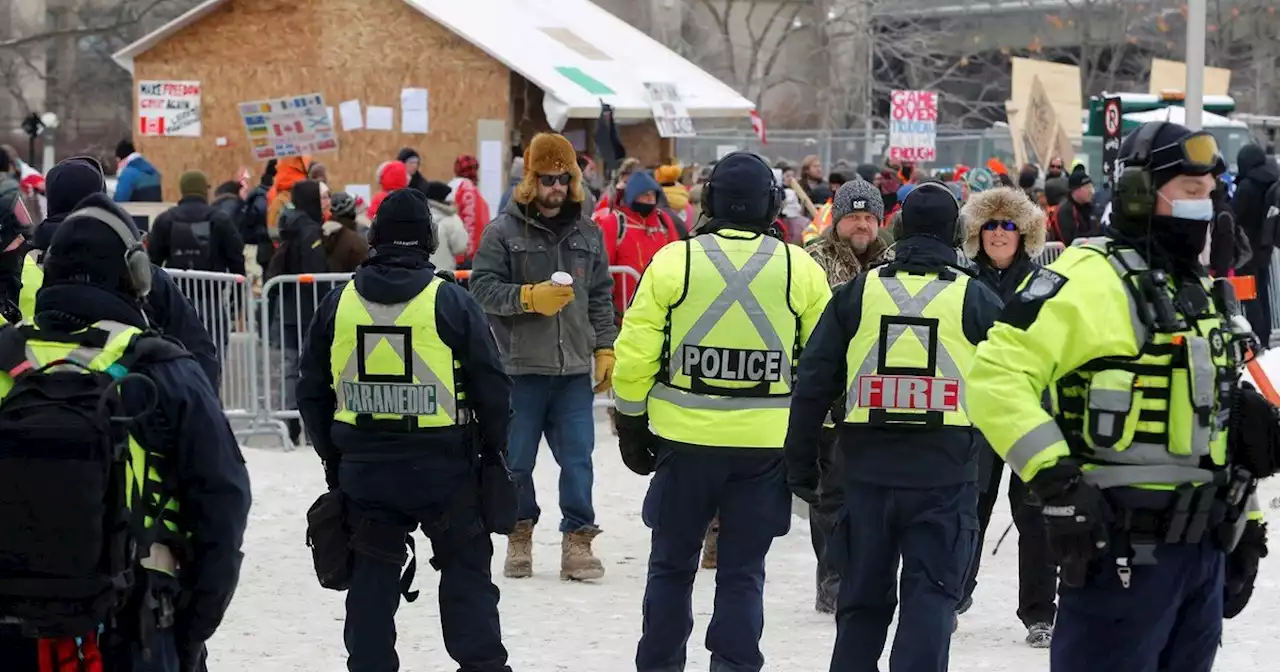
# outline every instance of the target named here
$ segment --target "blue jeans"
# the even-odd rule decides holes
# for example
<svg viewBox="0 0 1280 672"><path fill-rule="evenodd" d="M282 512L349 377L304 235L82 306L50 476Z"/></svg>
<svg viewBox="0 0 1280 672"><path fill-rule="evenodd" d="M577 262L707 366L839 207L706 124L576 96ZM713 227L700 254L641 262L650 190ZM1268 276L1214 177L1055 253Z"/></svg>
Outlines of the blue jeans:
<svg viewBox="0 0 1280 672"><path fill-rule="evenodd" d="M509 430L508 460L519 490L518 520L531 520L535 525L541 517L532 476L541 439L545 434L553 456L560 468L559 501L562 517L560 532L572 532L596 522L592 503L594 428L592 379L589 374L571 376L513 375L512 404L513 415Z"/></svg>
<svg viewBox="0 0 1280 672"><path fill-rule="evenodd" d="M1060 586L1058 615L1052 645L1050 669L1054 672L1158 672L1210 672L1222 635L1225 554L1212 539L1196 544L1160 544L1155 551L1157 564L1132 567L1130 587L1123 587L1116 570L1114 555L1109 553L1091 565L1084 587ZM1260 663L1258 669L1271 667Z"/></svg>
<svg viewBox="0 0 1280 672"><path fill-rule="evenodd" d="M647 582L643 601L642 636L637 647L636 669L642 672L679 672L685 669L687 643L693 629L692 590L706 529L717 512L720 520L714 606L706 637L713 672L760 672L765 662L759 646L764 624L763 597L766 555L775 537L786 535L790 526L790 495L785 482L785 466L780 452L744 451L740 455L723 448L719 451L667 450L661 453L643 505L643 521L652 530Z"/></svg>

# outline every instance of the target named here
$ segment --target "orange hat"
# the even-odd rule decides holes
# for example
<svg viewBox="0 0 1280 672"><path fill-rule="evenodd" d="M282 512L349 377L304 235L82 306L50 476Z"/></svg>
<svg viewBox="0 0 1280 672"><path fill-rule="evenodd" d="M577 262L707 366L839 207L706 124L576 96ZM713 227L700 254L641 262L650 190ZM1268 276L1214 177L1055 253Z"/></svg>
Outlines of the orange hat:
<svg viewBox="0 0 1280 672"><path fill-rule="evenodd" d="M678 182L683 172L680 165L675 164L673 165L665 165L657 167L654 171L654 179L661 185L668 186L673 185Z"/></svg>
<svg viewBox="0 0 1280 672"><path fill-rule="evenodd" d="M998 174L1008 176L1009 174L1008 168L998 159L992 156L986 163L987 168L992 172Z"/></svg>

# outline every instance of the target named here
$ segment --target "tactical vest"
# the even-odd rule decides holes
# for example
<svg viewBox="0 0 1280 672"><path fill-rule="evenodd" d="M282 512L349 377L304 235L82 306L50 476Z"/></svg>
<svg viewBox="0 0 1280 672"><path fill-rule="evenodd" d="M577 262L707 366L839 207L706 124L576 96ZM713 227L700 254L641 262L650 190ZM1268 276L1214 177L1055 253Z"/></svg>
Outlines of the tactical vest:
<svg viewBox="0 0 1280 672"><path fill-rule="evenodd" d="M1073 244L1104 255L1127 289L1132 326L1141 346L1137 358L1099 358L1062 377L1056 385L1055 418L1073 453L1084 461L1085 480L1102 489L1126 486L1154 490L1171 490L1186 482L1198 485L1211 482L1226 464L1228 408L1221 403L1233 381L1228 332L1219 307L1212 302L1212 281L1202 277L1199 284L1178 291L1185 298L1179 302L1167 276L1151 269L1135 250L1117 246L1106 238L1079 239ZM1178 323L1161 324L1157 302ZM1192 315L1188 302L1193 300L1198 307Z"/></svg>
<svg viewBox="0 0 1280 672"><path fill-rule="evenodd" d="M964 406L965 378L977 348L963 333L963 306L969 276L946 268L937 273L914 274L888 267L866 275L858 330L849 343L846 358L846 424L882 426L972 427Z"/></svg>
<svg viewBox="0 0 1280 672"><path fill-rule="evenodd" d="M386 428L397 424L408 430L447 427L467 422L459 414L466 401L457 383L456 371L459 367L450 348L441 341L437 332L435 298L443 280L433 279L417 296L404 303L391 305L378 304L367 300L357 292L354 281L345 285L337 308L331 352L331 372L338 403L333 420L359 427Z"/></svg>
<svg viewBox="0 0 1280 672"><path fill-rule="evenodd" d="M170 236L170 246L168 267L185 270L223 270L211 268L212 255L211 251L212 225L211 221L199 221L195 222L173 221Z"/></svg>

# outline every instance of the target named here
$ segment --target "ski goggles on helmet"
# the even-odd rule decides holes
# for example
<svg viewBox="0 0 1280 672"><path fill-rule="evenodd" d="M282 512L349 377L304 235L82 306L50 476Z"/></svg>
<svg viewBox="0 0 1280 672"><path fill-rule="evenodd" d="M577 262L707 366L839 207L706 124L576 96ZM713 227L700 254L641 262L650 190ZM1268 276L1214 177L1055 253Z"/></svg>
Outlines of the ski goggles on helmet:
<svg viewBox="0 0 1280 672"><path fill-rule="evenodd" d="M1199 131L1171 144L1153 149L1148 164L1148 170L1155 172L1172 169L1184 174L1197 175L1209 174L1218 175L1225 172L1226 166L1215 137L1207 131Z"/></svg>

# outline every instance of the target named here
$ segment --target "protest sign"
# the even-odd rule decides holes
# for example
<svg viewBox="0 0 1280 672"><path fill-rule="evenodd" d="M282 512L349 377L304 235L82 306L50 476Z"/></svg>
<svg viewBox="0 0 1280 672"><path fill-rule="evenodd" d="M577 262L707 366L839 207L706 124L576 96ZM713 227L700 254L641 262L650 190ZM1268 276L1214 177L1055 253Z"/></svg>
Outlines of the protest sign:
<svg viewBox="0 0 1280 672"><path fill-rule="evenodd" d="M241 103L237 106L245 125L253 155L259 161L292 156L309 155L338 150L338 143L333 123L322 95L318 94L307 94L301 96Z"/></svg>
<svg viewBox="0 0 1280 672"><path fill-rule="evenodd" d="M169 81L143 80L138 82L138 94L139 134L146 136L200 137L201 133L201 84L197 81Z"/></svg>
<svg viewBox="0 0 1280 672"><path fill-rule="evenodd" d="M1053 104L1039 78L1035 77L1032 81L1029 104L1022 121L1029 142L1039 164L1043 166L1047 166L1053 156L1059 125L1056 111Z"/></svg>
<svg viewBox="0 0 1280 672"><path fill-rule="evenodd" d="M695 137L696 133L690 116L674 84L662 82L644 82L655 123L659 131L660 137L666 138L681 137Z"/></svg>
<svg viewBox="0 0 1280 672"><path fill-rule="evenodd" d="M891 96L891 109L889 155L892 160L917 163L934 161L937 157L935 144L938 113L938 97L936 92L928 91L894 90Z"/></svg>

